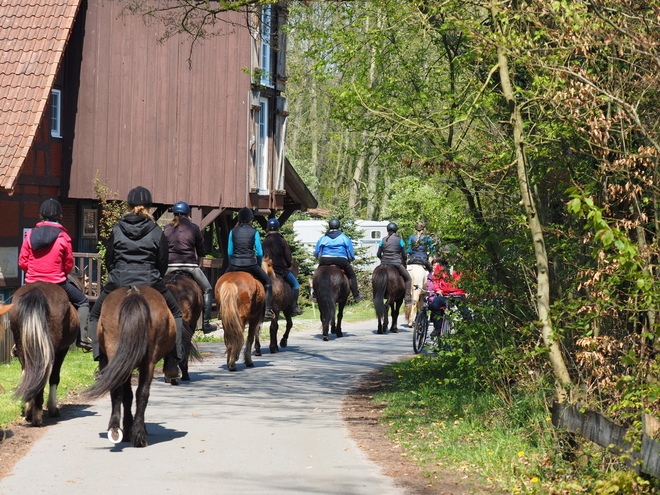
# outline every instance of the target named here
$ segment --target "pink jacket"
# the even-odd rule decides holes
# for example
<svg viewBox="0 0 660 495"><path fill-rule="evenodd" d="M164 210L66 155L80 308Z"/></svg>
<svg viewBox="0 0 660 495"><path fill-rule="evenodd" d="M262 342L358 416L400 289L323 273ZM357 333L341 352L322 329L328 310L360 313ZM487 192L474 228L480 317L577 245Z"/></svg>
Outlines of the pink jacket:
<svg viewBox="0 0 660 495"><path fill-rule="evenodd" d="M18 262L19 266L25 273L25 282L30 283L38 281L57 283L64 282L74 266L71 239L64 227L56 222L44 221L37 224L35 228L26 233L21 249Z"/></svg>
<svg viewBox="0 0 660 495"><path fill-rule="evenodd" d="M455 271L451 273L438 263L434 268L433 273L428 275L427 284L427 290L446 295L462 296L467 294L463 290L456 286L462 276L461 274Z"/></svg>

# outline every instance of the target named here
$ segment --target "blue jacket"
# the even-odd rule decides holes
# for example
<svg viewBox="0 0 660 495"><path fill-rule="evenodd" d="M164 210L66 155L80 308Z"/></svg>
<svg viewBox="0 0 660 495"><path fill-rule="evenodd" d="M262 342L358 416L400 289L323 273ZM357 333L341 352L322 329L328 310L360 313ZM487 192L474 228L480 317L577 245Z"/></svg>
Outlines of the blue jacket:
<svg viewBox="0 0 660 495"><path fill-rule="evenodd" d="M339 230L331 230L321 237L317 242L314 255L316 259L322 257L334 257L345 258L352 262L355 258L353 245L350 239Z"/></svg>

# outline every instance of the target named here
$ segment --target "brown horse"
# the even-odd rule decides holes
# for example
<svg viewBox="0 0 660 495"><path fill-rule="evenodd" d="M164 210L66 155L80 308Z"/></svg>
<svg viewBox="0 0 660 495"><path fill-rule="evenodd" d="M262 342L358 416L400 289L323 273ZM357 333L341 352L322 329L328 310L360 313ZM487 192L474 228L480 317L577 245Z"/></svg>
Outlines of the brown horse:
<svg viewBox="0 0 660 495"><path fill-rule="evenodd" d="M108 439L114 444L122 441L124 432L128 433L135 447L147 447L147 435L144 419L152 379L156 363L165 356L174 348L176 339L176 328L174 319L161 293L149 286L132 286L117 289L109 294L104 301L99 321L97 336L101 351L107 358L107 363L103 367L98 381L86 391L90 397L96 397L111 392L112 410L108 428ZM136 393L136 413L134 418L131 411L133 394L131 386L131 374L136 367L139 372L138 386ZM119 427L122 403L124 407L123 422L123 431Z"/></svg>
<svg viewBox="0 0 660 495"><path fill-rule="evenodd" d="M187 351L178 364L181 371L181 380L186 381L190 380L188 369L189 357L199 360L200 355L196 347L192 341L192 338L203 309L203 294L201 289L188 272L182 271L175 271L164 276L163 281L177 301L182 312L183 326L183 346ZM174 358L169 354L164 358L167 361L166 368L169 367L169 361ZM177 379L165 379L174 385L178 384Z"/></svg>
<svg viewBox="0 0 660 495"><path fill-rule="evenodd" d="M56 398L56 393L60 378L61 367L70 345L75 342L79 332L79 321L77 312L70 302L64 289L55 284L47 282L35 282L20 287L13 296L13 304L7 306L12 310L10 324L16 345L17 354L23 370L21 383L15 392L15 397L21 397L25 405L25 418L35 426L43 426L42 414L44 389L47 380L50 386L47 407L50 416L55 417L59 415Z"/></svg>
<svg viewBox="0 0 660 495"><path fill-rule="evenodd" d="M272 267L272 262L265 257L262 267L270 277L272 282L272 293L273 295L271 308L275 316L270 322L270 341L269 348L271 353L275 353L280 352L277 343L277 335L279 326L278 319L281 311L286 319L286 329L280 342L281 347L286 348L288 344L288 336L293 325L292 316L292 290L290 285L280 276L275 273ZM261 356L261 349L258 332L255 342L255 356Z"/></svg>
<svg viewBox="0 0 660 495"><path fill-rule="evenodd" d="M405 284L396 267L389 265L384 265L380 264L374 271L372 275L372 286L373 296L372 300L374 304L378 321L378 334L382 334L387 333L388 321L388 307L391 312L392 323L390 329L391 333L398 333L397 321L399 313L405 294Z"/></svg>
<svg viewBox="0 0 660 495"><path fill-rule="evenodd" d="M323 340L328 341L329 328L337 338L344 336L341 329L341 323L343 316L343 310L350 292L350 288L348 278L345 274L342 269L334 265L321 265L315 270L313 278L313 286L318 304L321 319ZM335 320L335 312L337 312L337 317Z"/></svg>
<svg viewBox="0 0 660 495"><path fill-rule="evenodd" d="M224 339L226 347L227 364L229 371L237 371L236 362L244 342L244 327L248 324L248 335L244 351L244 359L246 366L250 367L254 366L251 355L252 346L260 330L264 313L265 299L265 291L263 285L249 273L240 271L234 271L223 274L218 280L215 287L215 296L218 306L218 316L222 320L224 332Z"/></svg>

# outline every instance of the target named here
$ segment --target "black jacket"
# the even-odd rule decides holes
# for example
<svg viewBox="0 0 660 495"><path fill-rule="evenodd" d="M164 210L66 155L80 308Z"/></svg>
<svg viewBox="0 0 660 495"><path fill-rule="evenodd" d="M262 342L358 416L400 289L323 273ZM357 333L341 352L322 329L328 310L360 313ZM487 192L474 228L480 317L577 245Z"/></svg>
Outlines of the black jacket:
<svg viewBox="0 0 660 495"><path fill-rule="evenodd" d="M168 247L167 240L162 230L151 220L145 217L131 214L122 218L114 228L106 249L105 261L109 270L107 291L130 285L148 285L161 291L162 277L166 272L168 265Z"/></svg>
<svg viewBox="0 0 660 495"><path fill-rule="evenodd" d="M179 225L175 227L170 224L165 226L164 232L168 242L169 260L170 264L184 263L189 264L198 264L198 258L204 257L205 253L204 248L204 239L198 226L185 217L179 218Z"/></svg>
<svg viewBox="0 0 660 495"><path fill-rule="evenodd" d="M270 231L261 244L265 255L267 255L272 261L273 270L274 270L276 274L284 278L290 270L292 265L292 257L289 245L280 232Z"/></svg>

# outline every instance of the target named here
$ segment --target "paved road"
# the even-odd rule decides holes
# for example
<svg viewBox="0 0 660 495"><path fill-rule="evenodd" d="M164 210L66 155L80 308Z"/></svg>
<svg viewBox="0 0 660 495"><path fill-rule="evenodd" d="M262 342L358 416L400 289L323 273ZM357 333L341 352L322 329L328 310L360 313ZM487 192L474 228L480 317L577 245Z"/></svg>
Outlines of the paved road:
<svg viewBox="0 0 660 495"><path fill-rule="evenodd" d="M341 397L366 372L411 353L411 333L403 326L399 334L376 335L374 321L345 324L345 338L322 342L317 329L291 333L289 347L278 354L266 354L254 358L255 368L249 369L240 363L238 372L228 373L224 357L224 344L202 344L202 351L213 353L212 357L192 367L191 382L175 387L163 384L161 377L153 383L146 413L149 446L140 450L125 442L114 446L105 437L110 411L109 396L80 409L73 418L65 419L52 426L16 466L12 475L0 480L0 495L39 494L85 494L160 495L164 493L223 494L338 494L400 495L404 493L368 459L349 437L340 417Z"/></svg>

